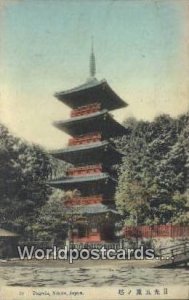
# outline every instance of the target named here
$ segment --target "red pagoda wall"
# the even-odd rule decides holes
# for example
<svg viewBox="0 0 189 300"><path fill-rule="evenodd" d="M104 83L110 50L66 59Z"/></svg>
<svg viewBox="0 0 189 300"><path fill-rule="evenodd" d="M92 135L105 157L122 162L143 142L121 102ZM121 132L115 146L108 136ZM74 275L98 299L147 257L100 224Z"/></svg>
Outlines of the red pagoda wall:
<svg viewBox="0 0 189 300"><path fill-rule="evenodd" d="M68 168L67 175L70 176L85 176L89 175L102 173L102 166L101 164L97 164L95 165L89 165L78 167L73 167L69 169Z"/></svg>
<svg viewBox="0 0 189 300"><path fill-rule="evenodd" d="M78 108L71 111L71 117L75 117L79 116L86 115L100 111L101 107L100 103L95 103L91 104L79 107Z"/></svg>
<svg viewBox="0 0 189 300"><path fill-rule="evenodd" d="M73 138L69 139L68 146L73 146L85 144L89 143L93 143L101 141L102 137L100 133L96 132L94 133L92 133L85 135L78 136Z"/></svg>
<svg viewBox="0 0 189 300"><path fill-rule="evenodd" d="M101 203L103 202L103 196L101 195L92 195L94 196L82 197L74 197L71 199L65 202L65 203L67 206L78 205L85 205Z"/></svg>

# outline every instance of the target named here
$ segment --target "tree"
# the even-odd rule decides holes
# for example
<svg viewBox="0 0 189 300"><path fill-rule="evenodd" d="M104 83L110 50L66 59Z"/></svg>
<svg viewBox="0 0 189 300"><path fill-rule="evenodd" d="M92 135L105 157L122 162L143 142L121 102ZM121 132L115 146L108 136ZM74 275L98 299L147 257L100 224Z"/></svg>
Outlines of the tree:
<svg viewBox="0 0 189 300"><path fill-rule="evenodd" d="M27 232L32 233L33 239L37 240L48 241L54 241L61 240L65 239L65 238L67 234L67 224L65 206L66 197L64 192L60 190L56 189L53 189L52 193L49 197L48 201L40 208L38 212L36 221L30 226L27 227Z"/></svg>
<svg viewBox="0 0 189 300"><path fill-rule="evenodd" d="M1 226L11 230L15 230L20 233L24 234L24 228L27 226L28 222L32 222L33 217L38 207L44 204L47 200L50 189L46 182L51 168L48 156L42 149L35 145L30 145L17 138L13 137L4 126L0 125L1 142L0 149L1 153L0 160L0 191L1 195L0 204L0 218Z"/></svg>
<svg viewBox="0 0 189 300"><path fill-rule="evenodd" d="M56 242L56 245L63 240L67 238L69 234L70 224L70 216L67 212L66 207L67 209L66 202L70 200L78 194L78 190L64 192L64 191L57 189L53 189L51 194L47 202L39 209L36 220L32 225L27 227L27 231L30 232L35 240L50 241Z"/></svg>
<svg viewBox="0 0 189 300"><path fill-rule="evenodd" d="M118 146L125 154L120 171L116 196L116 202L118 207L122 212L127 221L132 220L132 215L136 214L136 208L137 206L139 216L138 223L143 224L154 224L174 222L187 211L186 195L188 170L186 167L188 158L188 143L187 143L189 118L182 116L177 119L173 119L169 116L165 115L161 115L151 122L147 122L141 121L137 122L128 122L130 127L130 131L128 135L117 141Z"/></svg>
<svg viewBox="0 0 189 300"><path fill-rule="evenodd" d="M130 224L135 225L142 224L146 219L146 215L148 211L149 214L149 196L145 189L141 184L141 183L136 181L134 182L129 182L127 181L123 189L121 189L117 197L117 207L119 211L123 214L126 220L126 224Z"/></svg>

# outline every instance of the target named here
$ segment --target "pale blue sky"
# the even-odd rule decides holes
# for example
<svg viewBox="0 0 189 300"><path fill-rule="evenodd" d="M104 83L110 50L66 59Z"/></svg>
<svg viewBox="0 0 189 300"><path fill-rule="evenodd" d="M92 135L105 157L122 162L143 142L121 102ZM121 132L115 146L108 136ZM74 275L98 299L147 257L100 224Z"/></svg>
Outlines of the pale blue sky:
<svg viewBox="0 0 189 300"><path fill-rule="evenodd" d="M1 119L13 132L29 141L39 143L48 148L53 148L64 146L67 140L67 136L56 129L51 124L53 120L69 118L69 109L57 101L53 96L54 92L70 88L84 82L88 76L88 70L91 36L94 35L98 79L106 78L108 82L117 93L128 102L129 107L115 112L115 117L121 121L130 116L134 116L140 119L151 119L159 113L169 113L174 116L188 110L188 83L187 34L186 30L187 20L186 10L189 2L184 0L160 0L102 1L78 0L74 1L54 0L10 0L1 10L1 22L3 30L1 32L1 100Z"/></svg>

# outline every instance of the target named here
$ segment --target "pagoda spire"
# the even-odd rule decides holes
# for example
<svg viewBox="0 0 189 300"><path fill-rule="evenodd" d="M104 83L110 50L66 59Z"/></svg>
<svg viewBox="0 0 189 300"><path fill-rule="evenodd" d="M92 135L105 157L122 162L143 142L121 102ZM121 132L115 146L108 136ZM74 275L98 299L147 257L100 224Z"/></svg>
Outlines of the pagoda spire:
<svg viewBox="0 0 189 300"><path fill-rule="evenodd" d="M90 61L89 68L90 74L90 78L94 78L96 73L96 67L95 56L94 51L93 40L93 36L92 39L91 48Z"/></svg>

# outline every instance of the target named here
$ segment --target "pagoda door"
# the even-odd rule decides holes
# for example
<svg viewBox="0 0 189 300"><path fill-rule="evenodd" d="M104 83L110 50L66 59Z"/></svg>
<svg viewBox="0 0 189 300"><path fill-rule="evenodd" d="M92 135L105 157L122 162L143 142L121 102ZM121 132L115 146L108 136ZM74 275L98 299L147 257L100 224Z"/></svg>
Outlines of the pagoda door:
<svg viewBox="0 0 189 300"><path fill-rule="evenodd" d="M86 237L88 234L88 232L86 224L78 224L78 236L79 238Z"/></svg>
<svg viewBox="0 0 189 300"><path fill-rule="evenodd" d="M104 224L103 228L102 226L101 235L102 239L107 240L112 240L114 237L114 226L115 225L111 224L107 223L109 224Z"/></svg>

